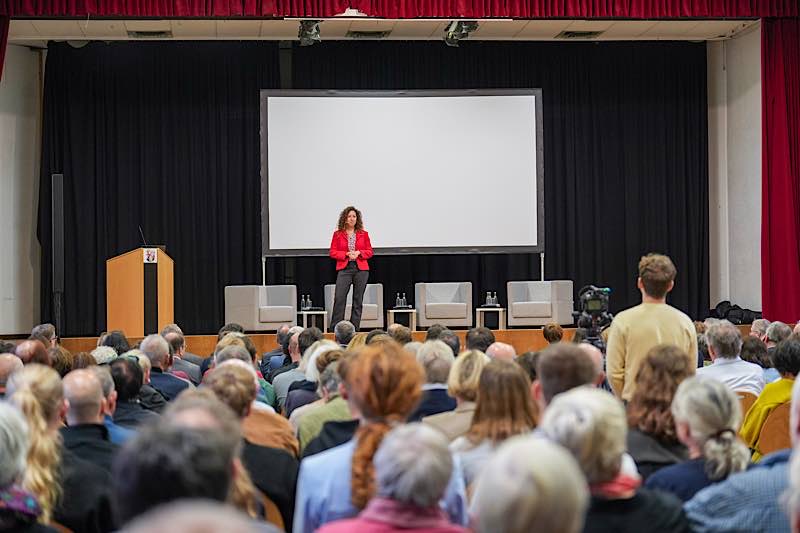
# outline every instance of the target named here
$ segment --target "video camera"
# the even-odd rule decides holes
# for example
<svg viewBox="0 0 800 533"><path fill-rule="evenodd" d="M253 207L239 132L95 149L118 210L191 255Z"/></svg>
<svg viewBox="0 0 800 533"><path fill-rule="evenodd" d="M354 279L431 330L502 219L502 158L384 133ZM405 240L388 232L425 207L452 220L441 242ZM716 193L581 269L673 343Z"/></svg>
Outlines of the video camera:
<svg viewBox="0 0 800 533"><path fill-rule="evenodd" d="M609 311L609 296L612 290L607 287L599 288L593 285L589 285L581 288L578 295L580 304L581 311L573 313L577 321L577 327L586 329L586 336L585 341L592 344L605 353L605 344L600 335L601 331L606 327L612 323L613 316Z"/></svg>

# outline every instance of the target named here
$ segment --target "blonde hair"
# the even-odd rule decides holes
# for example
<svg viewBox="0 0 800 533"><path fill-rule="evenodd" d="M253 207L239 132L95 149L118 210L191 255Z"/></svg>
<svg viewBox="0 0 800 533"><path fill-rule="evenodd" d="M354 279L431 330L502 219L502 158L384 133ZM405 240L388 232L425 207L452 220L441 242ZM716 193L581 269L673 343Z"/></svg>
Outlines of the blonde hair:
<svg viewBox="0 0 800 533"><path fill-rule="evenodd" d="M317 382L319 378L319 373L316 366L316 360L324 352L340 349L339 345L332 341L326 339L322 339L313 343L304 353L300 362L297 371L305 373L305 379L312 382Z"/></svg>
<svg viewBox="0 0 800 533"><path fill-rule="evenodd" d="M530 531L545 531L555 533L576 533L582 530L586 511L589 501L589 493L583 474L572 456L560 446L545 439L523 436L517 436L505 442L491 458L476 481L472 506L475 516L473 530L477 533L488 533L498 531L509 533L526 533Z"/></svg>
<svg viewBox="0 0 800 533"><path fill-rule="evenodd" d="M237 332L230 332L225 335L215 346L214 355L218 354L223 348L230 346L238 346L243 348L246 350L247 348L242 334L237 334Z"/></svg>
<svg viewBox="0 0 800 533"><path fill-rule="evenodd" d="M362 347L366 344L366 340L369 333L363 332L359 332L361 333L356 333L348 344L346 351L350 352Z"/></svg>
<svg viewBox="0 0 800 533"><path fill-rule="evenodd" d="M51 430L51 425L57 418L64 399L63 389L60 377L54 369L38 364L30 364L12 374L7 383L7 396L13 404L19 408L27 420L30 434L30 444L27 456L27 463L22 482L23 487L35 495L42 509L41 522L49 525L61 495L60 465L61 459L61 438L59 432Z"/></svg>
<svg viewBox="0 0 800 533"><path fill-rule="evenodd" d="M545 435L571 452L581 467L590 485L611 480L619 473L626 447L627 427L624 409L620 401L606 391L587 386L583 386L557 395L545 410L543 419L539 427Z"/></svg>
<svg viewBox="0 0 800 533"><path fill-rule="evenodd" d="M747 447L740 439L737 434L742 418L740 402L736 395L722 382L698 377L692 377L685 380L679 385L672 403L672 414L676 421L686 423L693 439L702 446L706 475L712 480L723 480L731 474L744 470L749 462L750 454Z"/></svg>
<svg viewBox="0 0 800 533"><path fill-rule="evenodd" d="M204 380L203 385L213 391L217 398L229 407L241 418L245 416L256 397L253 375L245 369L238 365L225 362L212 370ZM242 362L237 360L232 361Z"/></svg>
<svg viewBox="0 0 800 533"><path fill-rule="evenodd" d="M452 397L474 402L477 398L481 373L484 368L491 360L488 356L477 350L471 350L460 353L451 367L447 382L448 388L448 394Z"/></svg>

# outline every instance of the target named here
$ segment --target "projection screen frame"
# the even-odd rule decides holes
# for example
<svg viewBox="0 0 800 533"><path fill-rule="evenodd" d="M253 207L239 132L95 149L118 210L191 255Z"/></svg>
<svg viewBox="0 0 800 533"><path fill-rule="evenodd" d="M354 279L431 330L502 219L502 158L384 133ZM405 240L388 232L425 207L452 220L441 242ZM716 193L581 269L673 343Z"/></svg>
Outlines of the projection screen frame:
<svg viewBox="0 0 800 533"><path fill-rule="evenodd" d="M328 249L271 249L269 242L269 196L268 153L269 141L267 101L269 97L383 97L458 97L481 96L534 96L535 113L536 169L537 241L536 246L424 247L410 247L374 248L375 254L386 255L438 255L457 254L544 253L544 169L542 88L530 88L528 89L453 89L431 90L334 90L318 89L308 90L300 89L296 90L260 89L260 134L259 138L260 164L262 258L277 257L328 256Z"/></svg>

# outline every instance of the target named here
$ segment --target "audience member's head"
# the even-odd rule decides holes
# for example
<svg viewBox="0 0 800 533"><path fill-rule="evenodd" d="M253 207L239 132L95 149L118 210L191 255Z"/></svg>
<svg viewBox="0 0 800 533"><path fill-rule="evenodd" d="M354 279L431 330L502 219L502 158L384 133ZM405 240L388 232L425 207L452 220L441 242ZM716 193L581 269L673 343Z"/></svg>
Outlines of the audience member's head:
<svg viewBox="0 0 800 533"><path fill-rule="evenodd" d="M342 320L335 325L334 332L335 341L339 344L345 346L351 341L356 332L353 323L346 320Z"/></svg>
<svg viewBox="0 0 800 533"><path fill-rule="evenodd" d="M40 334L31 334L27 339L27 340L40 342L48 350L51 346L50 340L46 337Z"/></svg>
<svg viewBox="0 0 800 533"><path fill-rule="evenodd" d="M441 332L438 339L448 345L453 353L454 357L457 357L460 352L461 345L460 340L456 333L448 329Z"/></svg>
<svg viewBox="0 0 800 533"><path fill-rule="evenodd" d="M214 360L215 366L218 366L224 362L233 359L239 360L252 365L251 356L242 343L228 345L222 348L219 351L215 352Z"/></svg>
<svg viewBox="0 0 800 533"><path fill-rule="evenodd" d="M543 326L542 331L543 336L546 341L550 344L556 343L561 341L563 337L563 329L559 324L555 323L548 323Z"/></svg>
<svg viewBox="0 0 800 533"><path fill-rule="evenodd" d="M202 500L180 500L175 503L158 506L153 510L145 513L130 522L120 532L125 533L215 533L219 532L232 533L260 533L265 532L263 526L246 515L227 505L206 499Z"/></svg>
<svg viewBox="0 0 800 533"><path fill-rule="evenodd" d="M784 378L794 379L800 371L800 339L790 338L778 344L775 350L772 354L772 362L774 367L780 374Z"/></svg>
<svg viewBox="0 0 800 533"><path fill-rule="evenodd" d="M726 359L733 359L739 356L742 344L742 339L738 328L730 322L726 320L720 320L708 326L705 334L708 344L709 354L712 360L719 358Z"/></svg>
<svg viewBox="0 0 800 533"><path fill-rule="evenodd" d="M666 298L667 293L672 290L677 271L669 256L652 253L641 258L638 266L639 274L637 285L642 293L656 300L662 300Z"/></svg>
<svg viewBox="0 0 800 533"><path fill-rule="evenodd" d="M487 440L496 444L512 436L529 432L537 426L537 411L530 396L530 382L522 367L512 362L501 360L493 360L484 367L480 375L476 408L467 437L472 444L477 445Z"/></svg>
<svg viewBox="0 0 800 533"><path fill-rule="evenodd" d="M56 345L48 349L48 354L53 367L59 374L62 378L72 370L73 356L67 349L60 345Z"/></svg>
<svg viewBox="0 0 800 533"><path fill-rule="evenodd" d="M426 331L426 336L425 341L433 340L438 340L441 333L447 329L446 327L440 324L436 323L428 327Z"/></svg>
<svg viewBox="0 0 800 533"><path fill-rule="evenodd" d="M6 402L0 402L0 449L2 453L0 457L0 491L4 490L21 482L26 466L29 441L29 434L28 425L23 416L17 408Z"/></svg>
<svg viewBox="0 0 800 533"><path fill-rule="evenodd" d="M746 469L750 459L750 451L737 435L742 418L740 401L734 392L720 381L698 377L689 377L679 385L672 403L672 412L675 422L679 440L689 448L690 454L694 451L700 451L705 461L705 472L710 480L721 480L731 474Z"/></svg>
<svg viewBox="0 0 800 533"><path fill-rule="evenodd" d="M171 348L174 356L178 357L182 357L185 351L186 347L185 338L182 333L172 331L162 335L166 341L167 341Z"/></svg>
<svg viewBox="0 0 800 533"><path fill-rule="evenodd" d="M762 319L757 319L752 322L749 335L761 338L767 333L767 329L770 324L769 320L761 318Z"/></svg>
<svg viewBox="0 0 800 533"><path fill-rule="evenodd" d="M417 352L416 358L424 370L427 383L446 383L450 372L451 367L455 359L449 346L440 340L432 340L424 343Z"/></svg>
<svg viewBox="0 0 800 533"><path fill-rule="evenodd" d="M424 343L416 341L412 341L407 343L403 346L404 349L415 356Z"/></svg>
<svg viewBox="0 0 800 533"><path fill-rule="evenodd" d="M710 360L708 345L707 339L705 333L697 334L698 354L698 366L702 363L699 361L705 361Z"/></svg>
<svg viewBox="0 0 800 533"><path fill-rule="evenodd" d="M146 354L150 360L152 368L164 370L168 369L171 365L169 345L165 339L159 335L155 334L151 334L144 338L141 343L139 349Z"/></svg>
<svg viewBox="0 0 800 533"><path fill-rule="evenodd" d="M203 385L213 392L217 398L233 410L236 415L241 419L245 418L250 412L251 406L256 397L256 389L258 385L252 368L248 370L236 364L224 364L212 370L203 380Z"/></svg>
<svg viewBox="0 0 800 533"><path fill-rule="evenodd" d="M61 443L58 432L66 407L61 379L57 372L47 365L30 364L12 374L8 381L6 396L23 414L29 427L30 441L25 472L22 482L24 488L35 495L42 509L41 522L48 523L61 495L60 475Z"/></svg>
<svg viewBox="0 0 800 533"><path fill-rule="evenodd" d="M301 326L292 326L288 331L285 337L281 337L281 343L282 353L286 356L291 356L290 345L293 337L299 334L304 328ZM295 344L296 346L296 339Z"/></svg>
<svg viewBox="0 0 800 533"><path fill-rule="evenodd" d="M323 338L310 346L304 353L297 370L305 374L305 380L312 382L317 382L319 375L316 362L320 355L327 352L335 350L339 350L340 346L334 342Z"/></svg>
<svg viewBox="0 0 800 533"><path fill-rule="evenodd" d="M233 332L244 333L244 328L240 324L234 323L228 323L222 326L218 332L218 341L225 337L229 333Z"/></svg>
<svg viewBox="0 0 800 533"><path fill-rule="evenodd" d="M285 342L288 342L288 338L290 334L289 332L291 328L291 324L284 324L279 326L276 332L276 342L279 346L283 347Z"/></svg>
<svg viewBox="0 0 800 533"><path fill-rule="evenodd" d="M501 342L493 342L487 349L485 353L492 359L495 359L507 361L512 361L516 356L515 348L509 344Z"/></svg>
<svg viewBox="0 0 800 533"><path fill-rule="evenodd" d="M118 352L113 348L109 346L100 346L92 350L91 354L93 358L98 365L107 365L118 357Z"/></svg>
<svg viewBox="0 0 800 533"><path fill-rule="evenodd" d="M620 401L606 391L590 387L579 387L556 396L545 412L539 427L542 433L552 441L558 443L572 453L580 466L590 486L607 482L613 480L620 471L626 447L627 430L624 409Z"/></svg>
<svg viewBox="0 0 800 533"><path fill-rule="evenodd" d="M485 353L489 346L495 342L495 338L493 333L489 328L483 327L469 329L466 335L466 350L478 350Z"/></svg>
<svg viewBox="0 0 800 533"><path fill-rule="evenodd" d="M14 354L16 346L15 343L7 341L0 339L0 355L5 354Z"/></svg>
<svg viewBox="0 0 800 533"><path fill-rule="evenodd" d="M753 335L749 335L743 339L741 350L741 358L746 361L757 364L763 368L772 368L772 364L768 354L768 350L766 345L760 337Z"/></svg>
<svg viewBox="0 0 800 533"><path fill-rule="evenodd" d="M365 331L360 333L356 333L348 344L346 351L351 352L355 351L360 348L366 345L367 334Z"/></svg>
<svg viewBox="0 0 800 533"><path fill-rule="evenodd" d="M481 373L490 360L484 353L476 350L464 351L459 357L457 357L451 367L447 382L449 395L461 402L475 402L477 399Z"/></svg>
<svg viewBox="0 0 800 533"><path fill-rule="evenodd" d="M160 335L165 337L169 333L177 333L183 336L183 331L178 325L173 323L174 324L169 324L163 327L161 331L160 330Z"/></svg>
<svg viewBox="0 0 800 533"><path fill-rule="evenodd" d="M405 422L421 398L424 372L413 356L393 342L362 348L352 356L340 360L339 369L343 381L346 398L352 409L360 414L361 424L355 436L356 442L351 471L351 501L358 508L363 508L375 492L372 459L382 440L393 424Z"/></svg>
<svg viewBox="0 0 800 533"><path fill-rule="evenodd" d="M22 361L25 366L32 363L37 364L41 364L47 366L51 366L51 362L45 346L42 342L34 340L26 340L16 345L15 353Z"/></svg>
<svg viewBox="0 0 800 533"><path fill-rule="evenodd" d="M70 372L63 380L64 396L68 403L66 418L68 425L73 426L88 424L102 424L105 402L101 382L91 369L81 369Z"/></svg>
<svg viewBox="0 0 800 533"><path fill-rule="evenodd" d="M339 397L339 386L341 383L341 377L338 371L339 364L339 360L335 360L328 364L320 374L318 382L317 393L326 403L338 397Z"/></svg>
<svg viewBox="0 0 800 533"><path fill-rule="evenodd" d="M388 326L387 332L396 342L402 346L412 341L412 337L410 328L398 323L393 323Z"/></svg>
<svg viewBox="0 0 800 533"><path fill-rule="evenodd" d="M628 426L648 435L665 444L673 444L677 442L677 435L671 409L672 402L679 385L694 373L694 367L681 349L671 345L657 345L649 350L639 367L635 379L636 387L627 408Z"/></svg>
<svg viewBox="0 0 800 533"><path fill-rule="evenodd" d="M528 351L518 356L514 359L515 363L521 366L528 376L532 384L537 379L536 368L539 358L540 352L532 352Z"/></svg>
<svg viewBox="0 0 800 533"><path fill-rule="evenodd" d="M471 529L476 533L522 533L537 531L552 533L577 533L583 530L584 518L589 502L589 494L584 476L572 455L560 446L544 439L527 436L520 436L507 440L489 460L476 481L472 505L474 515Z"/></svg>
<svg viewBox="0 0 800 533"><path fill-rule="evenodd" d="M601 386L605 379L605 370L604 357L601 351L595 346L587 342L583 342L577 345L577 346L587 354L591 359L595 367L596 375L595 379L593 383L596 386Z"/></svg>
<svg viewBox="0 0 800 533"><path fill-rule="evenodd" d="M72 369L75 370L89 367L90 366L95 366L98 364L94 357L91 353L85 352L81 352L73 356Z"/></svg>
<svg viewBox="0 0 800 533"><path fill-rule="evenodd" d="M110 364L111 375L113 379L115 389L117 393L117 400L120 402L128 402L136 400L139 396L144 380L143 370L133 356L126 356L117 359Z"/></svg>
<svg viewBox="0 0 800 533"><path fill-rule="evenodd" d="M764 340L769 347L774 346L786 339L792 334L792 328L783 322L777 321L773 321L767 328Z"/></svg>
<svg viewBox="0 0 800 533"><path fill-rule="evenodd" d="M58 342L58 338L54 324L47 323L43 323L45 324L40 324L34 327L31 332L31 336L44 337L47 341L46 348L50 348L56 346Z"/></svg>
<svg viewBox="0 0 800 533"><path fill-rule="evenodd" d="M9 377L15 372L23 368L23 364L20 358L11 354L3 353L5 354L0 354L0 398L6 395L6 388Z"/></svg>
<svg viewBox="0 0 800 533"><path fill-rule="evenodd" d="M303 330L298 336L298 349L301 356L305 355L305 352L316 342L324 339L324 333L318 328L314 327L310 327Z"/></svg>
<svg viewBox="0 0 800 533"><path fill-rule="evenodd" d="M375 492L378 497L394 500L400 504L418 509L438 509L438 504L443 495L452 475L453 461L448 446L449 442L440 431L419 423L397 426L385 435L374 456Z"/></svg>
<svg viewBox="0 0 800 533"><path fill-rule="evenodd" d="M116 330L110 332L104 337L102 345L112 347L118 355L122 354L130 350L130 344L124 333L124 332Z"/></svg>
<svg viewBox="0 0 800 533"><path fill-rule="evenodd" d="M537 375L537 382L533 384L534 394L541 410L544 409L556 395L583 385L593 384L596 377L596 368L590 357L575 344L557 343L548 347L540 353L536 371Z"/></svg>
<svg viewBox="0 0 800 533"><path fill-rule="evenodd" d="M388 336L387 332L383 330L378 328L379 329L374 329L368 332L365 340L365 344L368 345L373 343L374 339L378 338L382 338Z"/></svg>

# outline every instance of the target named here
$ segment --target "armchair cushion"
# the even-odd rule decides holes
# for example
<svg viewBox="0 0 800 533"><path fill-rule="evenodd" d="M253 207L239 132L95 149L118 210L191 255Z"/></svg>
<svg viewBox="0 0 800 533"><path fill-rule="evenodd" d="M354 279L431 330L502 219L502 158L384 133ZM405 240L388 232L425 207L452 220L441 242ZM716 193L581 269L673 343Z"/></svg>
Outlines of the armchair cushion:
<svg viewBox="0 0 800 533"><path fill-rule="evenodd" d="M275 322L285 322L290 323L295 319L294 314L294 308L290 306L261 306L259 309L259 321L264 323Z"/></svg>
<svg viewBox="0 0 800 533"><path fill-rule="evenodd" d="M524 302L513 302L511 305L511 311L514 317L547 317L551 316L552 306L550 302L522 301Z"/></svg>
<svg viewBox="0 0 800 533"><path fill-rule="evenodd" d="M427 303L425 307L425 313L427 318L432 319L463 319L467 318L468 307L466 303Z"/></svg>

